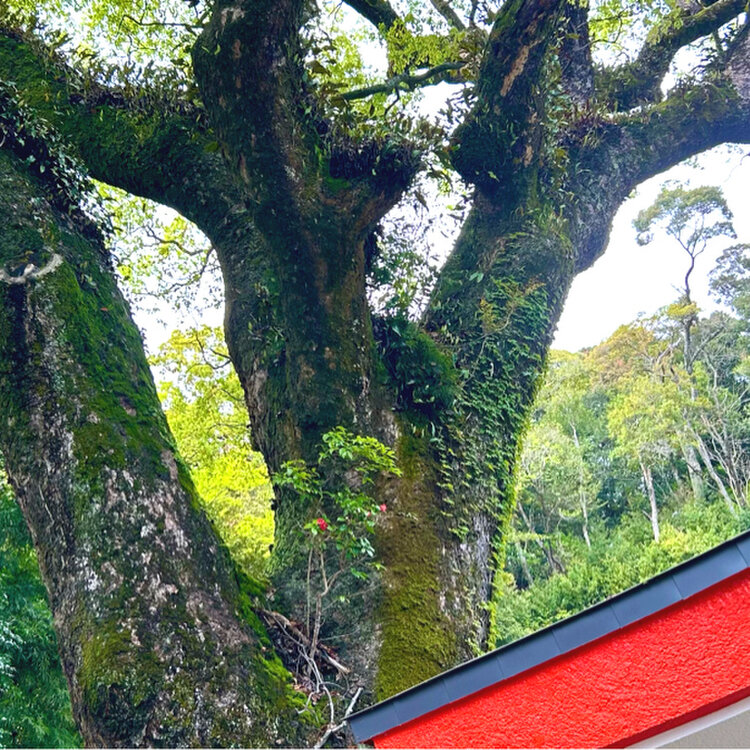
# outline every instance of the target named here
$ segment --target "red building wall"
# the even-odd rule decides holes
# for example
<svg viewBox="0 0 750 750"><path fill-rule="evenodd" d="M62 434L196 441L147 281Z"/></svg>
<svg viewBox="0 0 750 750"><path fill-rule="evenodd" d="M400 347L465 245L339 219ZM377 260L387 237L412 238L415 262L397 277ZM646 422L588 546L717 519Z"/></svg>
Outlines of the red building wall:
<svg viewBox="0 0 750 750"><path fill-rule="evenodd" d="M373 738L376 748L447 747L592 747L625 746L750 695L750 570L746 570L698 594L631 625L536 667Z"/></svg>

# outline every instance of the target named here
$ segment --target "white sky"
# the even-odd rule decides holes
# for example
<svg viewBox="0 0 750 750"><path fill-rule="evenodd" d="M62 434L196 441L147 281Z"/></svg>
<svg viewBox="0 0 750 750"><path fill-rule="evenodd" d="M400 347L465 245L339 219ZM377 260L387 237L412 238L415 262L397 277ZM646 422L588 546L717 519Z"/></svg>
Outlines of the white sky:
<svg viewBox="0 0 750 750"><path fill-rule="evenodd" d="M688 180L691 186L718 185L723 188L727 201L734 214L734 221L739 241L750 241L750 158L742 158L742 153L732 152L725 146L700 156L699 162L702 170L681 165L641 185L636 195L624 203L616 217L606 252L593 266L575 279L563 312L553 347L573 351L596 344L606 338L621 324L629 322L640 313L652 313L677 298L675 286L680 285L687 269L687 255L668 238L659 238L643 248L637 245L632 222L638 212L652 203L665 179ZM718 254L727 243L699 257L691 281L691 289L699 306L705 310L717 306L708 296L708 276Z"/></svg>

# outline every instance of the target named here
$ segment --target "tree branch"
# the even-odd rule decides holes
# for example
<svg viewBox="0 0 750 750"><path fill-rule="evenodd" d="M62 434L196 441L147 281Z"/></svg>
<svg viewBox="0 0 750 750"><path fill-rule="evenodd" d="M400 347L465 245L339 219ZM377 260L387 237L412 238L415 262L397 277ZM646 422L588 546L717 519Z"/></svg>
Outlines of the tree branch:
<svg viewBox="0 0 750 750"><path fill-rule="evenodd" d="M312 153L304 142L306 137L314 137L311 121L299 120L298 109L307 93L302 74L299 32L303 22L304 0L243 0L233 5L228 2L218 2L214 7L209 23L193 47L192 54L196 77L205 105L216 133L239 168L240 176L261 205L273 192L292 193L298 176L307 172L311 166ZM248 98L252 98L252 106L248 106ZM262 143L263 149L253 146Z"/></svg>
<svg viewBox="0 0 750 750"><path fill-rule="evenodd" d="M56 270L63 262L62 256L54 252L49 261L39 269L34 263L27 264L20 275L13 275L8 273L4 268L0 267L0 281L10 285L15 285L26 284L28 281L40 279Z"/></svg>
<svg viewBox="0 0 750 750"><path fill-rule="evenodd" d="M683 47L708 35L733 19L746 9L746 0L720 0L694 13L687 9L680 9L662 23L669 23L669 28L657 27L651 32L635 60L611 71L601 71L596 84L600 95L614 110L627 110L644 103L658 101L661 97L660 86L676 53Z"/></svg>
<svg viewBox="0 0 750 750"><path fill-rule="evenodd" d="M533 170L538 163L543 134L542 124L544 120L541 99L538 95L540 69L566 0L511 0L502 7L495 21L487 43L476 87L476 103L454 135L453 165L466 181L477 184L488 196L524 189L524 184L529 178L529 166Z"/></svg>
<svg viewBox="0 0 750 750"><path fill-rule="evenodd" d="M398 199L420 164L409 145L396 139L362 139L357 143L338 138L315 111L314 94L305 84L302 65L304 56L299 37L306 3L301 0L243 0L237 6L216 5L209 24L192 50L196 77L214 129L237 168L262 232L274 237L270 244L285 252L300 254L302 247L312 248L317 241L303 228L306 223L325 227L337 222L345 232L357 239L343 244L354 249L363 236ZM331 180L341 180L332 198L330 190Z"/></svg>
<svg viewBox="0 0 750 750"><path fill-rule="evenodd" d="M571 99L579 108L585 106L592 99L594 92L594 70L592 61L588 21L589 10L588 3L573 2L567 2L564 8L563 30L564 34L559 53L562 83L565 90Z"/></svg>
<svg viewBox="0 0 750 750"><path fill-rule="evenodd" d="M447 0L430 0L431 3L435 8L448 23L452 27L460 31L465 30L465 25Z"/></svg>
<svg viewBox="0 0 750 750"><path fill-rule="evenodd" d="M644 111L617 119L620 132L624 171L633 188L645 180L701 152L725 142L750 143L750 99L737 95L737 89L726 79L722 82L706 82L699 85L674 90L663 102L652 105Z"/></svg>
<svg viewBox="0 0 750 750"><path fill-rule="evenodd" d="M395 22L399 20L399 16L390 4L385 0L344 0L345 3L378 28L383 27L388 31Z"/></svg>
<svg viewBox="0 0 750 750"><path fill-rule="evenodd" d="M571 162L577 166L565 188L580 197L578 203L570 209L568 220L577 237L576 273L585 270L601 255L607 245L611 220L619 205L637 185L690 157L725 142L750 143L750 90L740 94L730 74L698 85L677 88L663 101L638 110L611 116L570 132L565 142ZM750 55L741 56L747 66Z"/></svg>
<svg viewBox="0 0 750 750"><path fill-rule="evenodd" d="M294 639L301 646L306 649L311 649L311 639L290 621L290 620L280 613L273 611L260 608L259 612L270 626L276 626L288 637ZM336 669L338 673L345 675L350 674L351 670L336 659L324 648L316 649L316 655L331 666Z"/></svg>
<svg viewBox="0 0 750 750"><path fill-rule="evenodd" d="M459 70L466 64L461 62L446 62L429 69L421 74L411 74L407 72L395 76L381 83L343 93L341 97L347 101L357 100L381 93L389 93L397 90L406 90L410 91L422 86L439 84L449 78L449 73Z"/></svg>
<svg viewBox="0 0 750 750"><path fill-rule="evenodd" d="M216 242L223 231L217 200L229 211L242 200L220 153L210 153L205 149L212 139L198 123L200 112L187 103L171 106L145 89L129 97L119 90L81 79L80 75L52 56L40 41L0 25L0 80L13 80L20 89L37 92L33 100L33 112L51 125L77 153L93 177L106 183L173 208L195 223Z"/></svg>

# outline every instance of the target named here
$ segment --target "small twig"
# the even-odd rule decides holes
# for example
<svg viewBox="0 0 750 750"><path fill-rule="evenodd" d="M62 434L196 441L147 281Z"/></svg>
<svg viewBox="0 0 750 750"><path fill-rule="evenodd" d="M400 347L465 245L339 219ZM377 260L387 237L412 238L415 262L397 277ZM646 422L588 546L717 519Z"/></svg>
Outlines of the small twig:
<svg viewBox="0 0 750 750"><path fill-rule="evenodd" d="M155 241L155 243L166 245L173 245L181 252L191 257L199 256L205 252L210 253L213 249L212 247L207 250L201 247L194 250L190 250L181 242L173 238L166 238L156 232L152 226L146 226L142 228L148 236Z"/></svg>
<svg viewBox="0 0 750 750"><path fill-rule="evenodd" d="M342 729L346 726L347 720L353 711L355 705L363 691L363 687L359 687L346 710L344 714L343 719L340 723L334 726L329 726L321 738L313 747L317 749L322 748L330 735Z"/></svg>
<svg viewBox="0 0 750 750"><path fill-rule="evenodd" d="M260 613L277 624L290 637L295 640L302 646L308 650L311 646L310 639L283 615L277 612L261 609ZM324 650L319 650L320 657L339 672L344 675L348 674L352 671L333 657Z"/></svg>
<svg viewBox="0 0 750 750"><path fill-rule="evenodd" d="M430 79L455 71L459 70L465 66L465 62L446 62L429 69L423 73L419 74L403 73L393 77L382 83L345 92L340 96L346 101L350 101L365 98L380 93L389 93L397 89L413 90L421 85L428 85ZM437 80L430 83L437 83L441 81Z"/></svg>
<svg viewBox="0 0 750 750"><path fill-rule="evenodd" d="M306 592L306 615L305 619L307 625L308 633L311 629L311 583L312 563L313 549L311 546L308 553Z"/></svg>

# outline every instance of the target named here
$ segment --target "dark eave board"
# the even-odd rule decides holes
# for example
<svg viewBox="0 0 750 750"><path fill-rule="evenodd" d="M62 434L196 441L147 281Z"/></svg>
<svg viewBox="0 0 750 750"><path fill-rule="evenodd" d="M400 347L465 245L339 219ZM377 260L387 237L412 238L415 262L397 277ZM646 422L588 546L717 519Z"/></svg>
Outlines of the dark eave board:
<svg viewBox="0 0 750 750"><path fill-rule="evenodd" d="M535 633L461 665L349 717L348 721L357 742L363 742L377 735L548 661L640 620L698 593L750 567L750 530L692 559L674 567L626 591Z"/></svg>

